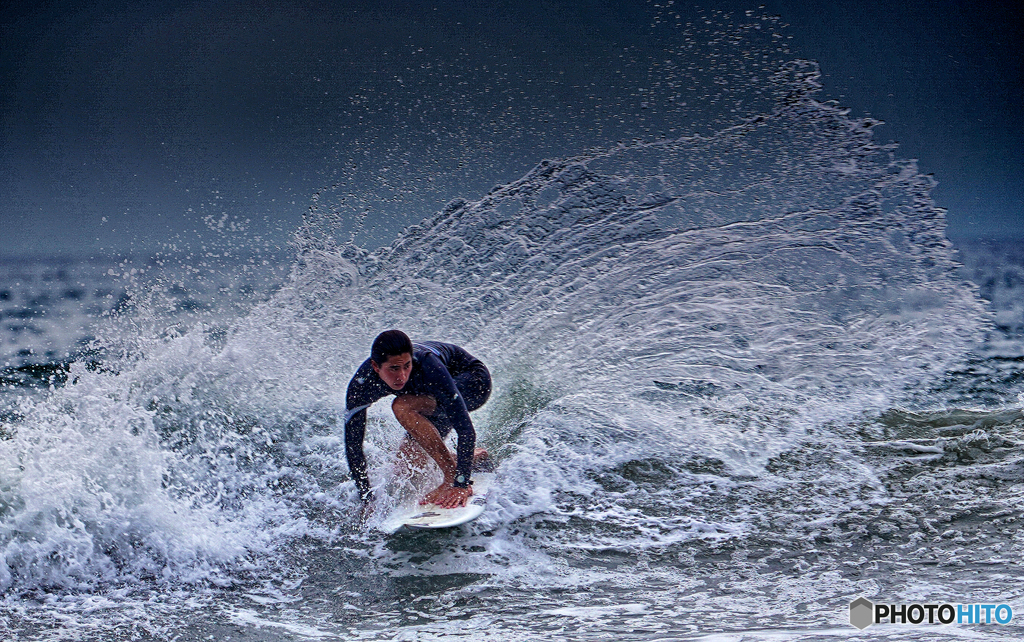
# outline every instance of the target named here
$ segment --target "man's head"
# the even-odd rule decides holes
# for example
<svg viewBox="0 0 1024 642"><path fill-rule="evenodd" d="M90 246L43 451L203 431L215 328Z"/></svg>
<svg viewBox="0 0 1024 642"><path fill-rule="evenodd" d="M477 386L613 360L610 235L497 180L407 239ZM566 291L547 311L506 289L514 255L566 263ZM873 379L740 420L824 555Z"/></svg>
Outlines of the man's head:
<svg viewBox="0 0 1024 642"><path fill-rule="evenodd" d="M407 382L411 373L413 348L411 340L406 334L398 330L389 330L377 335L371 347L371 365L380 378L393 390L401 390Z"/></svg>

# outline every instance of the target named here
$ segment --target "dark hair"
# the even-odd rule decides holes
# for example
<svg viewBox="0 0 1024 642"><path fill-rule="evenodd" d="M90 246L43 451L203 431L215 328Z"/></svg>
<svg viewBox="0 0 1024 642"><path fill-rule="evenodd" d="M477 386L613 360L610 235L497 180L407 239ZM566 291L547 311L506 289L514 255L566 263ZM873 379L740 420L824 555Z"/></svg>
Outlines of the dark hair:
<svg viewBox="0 0 1024 642"><path fill-rule="evenodd" d="M375 339L371 347L371 359L378 365L382 365L390 357L406 353L413 354L413 347L410 338L403 332L399 330L389 330L379 334Z"/></svg>

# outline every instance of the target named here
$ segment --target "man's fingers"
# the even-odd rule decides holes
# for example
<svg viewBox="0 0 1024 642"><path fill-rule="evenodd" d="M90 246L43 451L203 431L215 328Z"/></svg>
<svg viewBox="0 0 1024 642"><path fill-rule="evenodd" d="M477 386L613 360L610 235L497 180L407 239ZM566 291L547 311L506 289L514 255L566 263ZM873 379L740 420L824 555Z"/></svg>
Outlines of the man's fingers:
<svg viewBox="0 0 1024 642"><path fill-rule="evenodd" d="M460 492L454 491L445 498L445 508L453 508L465 506L467 498Z"/></svg>
<svg viewBox="0 0 1024 642"><path fill-rule="evenodd" d="M420 503L421 505L434 504L442 508L448 509L465 506L472 493L467 493L463 490L455 488L439 488L427 494Z"/></svg>

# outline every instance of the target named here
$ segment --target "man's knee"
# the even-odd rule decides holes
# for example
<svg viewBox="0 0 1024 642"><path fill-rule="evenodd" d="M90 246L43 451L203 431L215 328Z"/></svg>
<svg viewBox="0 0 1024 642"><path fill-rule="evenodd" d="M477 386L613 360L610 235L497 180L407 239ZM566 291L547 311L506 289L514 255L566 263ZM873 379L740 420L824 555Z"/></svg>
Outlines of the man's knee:
<svg viewBox="0 0 1024 642"><path fill-rule="evenodd" d="M418 395L402 395L397 397L392 404L392 409L396 417L401 423L403 419L412 418L413 413L417 414L423 417L427 416L433 413L436 408L436 404L432 398L428 396Z"/></svg>

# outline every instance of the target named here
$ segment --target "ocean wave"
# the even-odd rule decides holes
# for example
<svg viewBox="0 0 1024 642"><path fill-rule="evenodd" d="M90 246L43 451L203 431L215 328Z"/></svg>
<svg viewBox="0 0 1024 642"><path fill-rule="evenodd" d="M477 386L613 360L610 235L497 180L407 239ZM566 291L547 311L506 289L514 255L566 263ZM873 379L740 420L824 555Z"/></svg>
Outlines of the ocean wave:
<svg viewBox="0 0 1024 642"><path fill-rule="evenodd" d="M943 213L931 200L932 180L871 138L874 123L817 100L818 69L798 60L779 70L769 84L775 107L711 134L625 144L540 163L526 175L473 201L456 201L377 251L335 241L330 213L314 209L295 237L297 256L286 283L262 301L221 317L200 316L183 325L163 311L173 298L133 296L129 312L97 339L104 350L99 367L71 363L64 385L23 397L3 421L0 511L0 589L9 594L147 586L220 585L251 581L299 541L345 542L396 575L406 552L387 551L354 520L355 491L345 469L340 424L345 385L377 331L399 326L416 338L459 342L486 362L496 378L493 399L475 418L482 439L500 458L498 497L479 525L489 574L536 583L555 577L544 566L580 551L658 551L685 556L686 545L769 538L785 516L786 534L807 534L810 510L822 524L840 524L851 507L887 501L879 475L852 446L830 451L854 422L899 405L959 365L986 327L987 314L974 289L964 283L945 235ZM372 482L383 488L389 455L402 431L385 411L372 410L368 448ZM902 438L886 446L917 458L941 455L929 444ZM829 491L790 500L814 484L826 484ZM454 558L442 555L431 563L450 568Z"/></svg>

